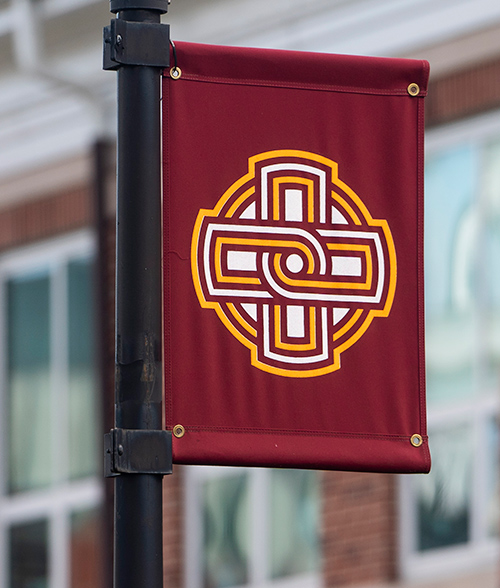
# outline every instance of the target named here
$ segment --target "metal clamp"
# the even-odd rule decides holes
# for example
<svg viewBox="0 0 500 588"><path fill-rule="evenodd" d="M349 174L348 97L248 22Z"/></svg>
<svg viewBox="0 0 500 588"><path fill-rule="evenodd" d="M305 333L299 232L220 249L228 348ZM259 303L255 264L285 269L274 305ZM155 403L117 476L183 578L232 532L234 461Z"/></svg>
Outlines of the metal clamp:
<svg viewBox="0 0 500 588"><path fill-rule="evenodd" d="M110 25L104 28L103 70L117 70L123 65L146 66L165 68L170 65L170 49L169 45L170 35L170 28L168 24L137 22L120 19L113 19Z"/></svg>
<svg viewBox="0 0 500 588"><path fill-rule="evenodd" d="M160 430L136 430L115 428L104 436L104 477L114 477L122 473L129 474L148 474L167 475L172 473L172 439L170 431Z"/></svg>

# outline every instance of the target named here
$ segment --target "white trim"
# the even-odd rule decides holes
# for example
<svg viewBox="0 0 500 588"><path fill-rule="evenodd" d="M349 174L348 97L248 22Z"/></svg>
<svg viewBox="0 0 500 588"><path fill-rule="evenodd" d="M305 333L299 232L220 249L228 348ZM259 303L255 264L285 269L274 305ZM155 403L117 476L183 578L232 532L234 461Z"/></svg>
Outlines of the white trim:
<svg viewBox="0 0 500 588"><path fill-rule="evenodd" d="M500 412L500 399L493 395L486 395L480 399L477 398L455 404L448 407L441 407L431 408L427 419L429 427L436 428L446 426L452 423L463 421L470 421L473 414L476 418L478 415L484 418L491 417Z"/></svg>
<svg viewBox="0 0 500 588"><path fill-rule="evenodd" d="M66 416L68 408L68 400L66 392L68 388L68 367L67 362L68 338L68 324L67 315L68 309L67 264L60 264L52 273L50 284L49 310L51 319L50 324L51 366L50 373L51 411L55 417L54 422L58 423L59 429L51 431L51 446L52 456L51 465L53 469L54 481L59 484L67 479L69 451L68 443L61 443L61 439L68 439L69 430Z"/></svg>
<svg viewBox="0 0 500 588"><path fill-rule="evenodd" d="M58 508L52 515L49 521L49 569L50 585L54 588L65 588L69 585L70 571L69 552L70 530L70 523L68 513Z"/></svg>
<svg viewBox="0 0 500 588"><path fill-rule="evenodd" d="M9 277L25 274L30 271L37 270L41 267L53 267L70 259L89 256L95 254L96 248L93 231L84 229L73 233L27 245L5 253L0 256L0 278L4 278L7 273Z"/></svg>
<svg viewBox="0 0 500 588"><path fill-rule="evenodd" d="M431 129L427 131L425 137L427 154L431 154L460 143L465 144L473 144L484 143L495 138L500 138L500 109L496 109L483 114L467 118L461 121L439 126Z"/></svg>
<svg viewBox="0 0 500 588"><path fill-rule="evenodd" d="M270 572L269 567L269 548L270 540L268 534L269 511L270 507L269 500L269 490L270 482L268 473L265 469L259 468L254 469L249 477L250 489L250 523L251 527L250 532L250 539L249 584L253 586L259 586L265 584Z"/></svg>
<svg viewBox="0 0 500 588"><path fill-rule="evenodd" d="M202 588L202 580L200 571L202 554L201 550L202 540L202 512L199 506L201 503L201 486L197 481L198 476L203 473L203 469L211 470L206 466L188 466L184 468L185 475L183 476L184 486L184 495L185 501L183 565L185 588Z"/></svg>
<svg viewBox="0 0 500 588"><path fill-rule="evenodd" d="M103 496L103 491L101 482L95 478L90 478L81 481L62 484L56 488L52 488L26 493L22 493L8 497L2 497L0 504L0 524L10 524L14 522L22 522L45 516L49 513L59 510L70 511L91 508L98 506Z"/></svg>

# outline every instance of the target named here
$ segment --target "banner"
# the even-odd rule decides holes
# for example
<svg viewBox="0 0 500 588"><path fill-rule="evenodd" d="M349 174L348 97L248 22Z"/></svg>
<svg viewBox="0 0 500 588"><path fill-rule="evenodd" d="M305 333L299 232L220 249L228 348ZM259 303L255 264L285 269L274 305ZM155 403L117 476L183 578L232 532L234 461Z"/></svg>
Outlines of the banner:
<svg viewBox="0 0 500 588"><path fill-rule="evenodd" d="M423 115L428 76L427 62L177 43L171 72L165 70L163 86L165 383L167 428L173 431L174 463L273 466L390 472L427 472L430 468L425 409L423 273Z"/></svg>

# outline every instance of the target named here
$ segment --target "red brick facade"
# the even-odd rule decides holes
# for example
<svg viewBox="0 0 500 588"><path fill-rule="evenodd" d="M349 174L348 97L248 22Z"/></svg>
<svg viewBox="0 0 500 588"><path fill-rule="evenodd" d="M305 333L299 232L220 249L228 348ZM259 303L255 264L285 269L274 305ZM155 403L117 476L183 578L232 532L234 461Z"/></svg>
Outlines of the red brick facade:
<svg viewBox="0 0 500 588"><path fill-rule="evenodd" d="M481 64L475 67L464 69L435 80L431 77L428 95L426 99L426 120L429 127L453 121L489 110L500 106L500 58L496 60Z"/></svg>
<svg viewBox="0 0 500 588"><path fill-rule="evenodd" d="M356 584L375 584L394 580L396 573L395 499L395 477L391 475L333 472L326 472L322 474L323 501L322 536L324 571L324 586L329 587L346 586Z"/></svg>
<svg viewBox="0 0 500 588"><path fill-rule="evenodd" d="M89 226L93 220L93 208L91 194L87 188L78 188L44 198L25 202L0 211L0 250L26 244L34 241L52 237L67 232Z"/></svg>
<svg viewBox="0 0 500 588"><path fill-rule="evenodd" d="M174 474L164 478L164 495L163 518L164 540L163 552L164 578L164 584L165 588L182 588L184 585L183 575L184 567L184 508L183 493L184 473L182 468L174 466Z"/></svg>

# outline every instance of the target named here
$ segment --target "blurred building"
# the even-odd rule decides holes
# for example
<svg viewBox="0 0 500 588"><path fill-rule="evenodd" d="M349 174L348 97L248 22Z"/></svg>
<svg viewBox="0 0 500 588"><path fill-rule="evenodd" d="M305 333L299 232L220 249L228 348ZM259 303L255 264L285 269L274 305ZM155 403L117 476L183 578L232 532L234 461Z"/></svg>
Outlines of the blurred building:
<svg viewBox="0 0 500 588"><path fill-rule="evenodd" d="M500 4L493 0L173 0L167 16L175 40L341 53L426 58L431 62L431 81L427 103L426 253L427 290L427 345L429 429L434 471L427 477L345 473L177 467L165 483L165 585L169 588L225 588L241 586L278 588L363 587L488 588L498 585L498 472L498 415L500 392L500 105ZM110 586L109 487L101 478L102 430L109 430L113 391L113 278L115 74L101 71L102 29L111 19L107 0L0 0L0 587L13 588L79 588Z"/></svg>

